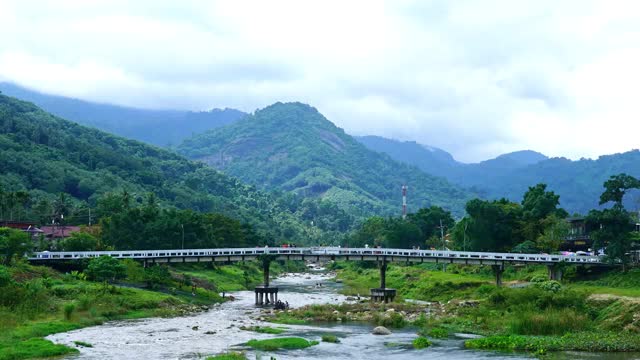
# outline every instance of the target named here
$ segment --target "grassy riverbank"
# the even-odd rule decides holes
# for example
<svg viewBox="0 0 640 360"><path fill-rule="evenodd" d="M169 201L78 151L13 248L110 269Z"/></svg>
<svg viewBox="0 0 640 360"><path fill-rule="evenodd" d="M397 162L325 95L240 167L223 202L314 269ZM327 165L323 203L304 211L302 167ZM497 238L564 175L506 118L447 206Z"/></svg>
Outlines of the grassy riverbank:
<svg viewBox="0 0 640 360"><path fill-rule="evenodd" d="M467 347L487 349L524 350L539 353L561 350L606 351L640 351L640 298L635 298L640 284L640 268L624 273L613 271L605 273L582 269L567 268L565 283L546 281L546 267L508 267L503 278L507 285L519 286L496 288L491 268L456 266L449 266L444 273L441 266L426 264L409 266L390 264L387 273L387 286L398 289L399 296L433 302L429 305L422 305L421 312L429 315L416 317L413 304L397 303L375 306L360 304L339 307L333 306L311 306L278 315L276 320L333 321L366 321L389 326L399 326L410 324L421 327L420 334L433 338L456 332L466 332L486 335L486 338L466 341ZM338 272L338 278L346 284L343 293L364 295L379 284L379 272L377 268L355 263L338 263L333 266ZM391 316L388 309L394 309Z"/></svg>
<svg viewBox="0 0 640 360"><path fill-rule="evenodd" d="M140 265L133 262L126 262L126 277L119 281L117 285L88 281L84 273L76 272L64 274L46 267L38 267L19 262L10 267L0 266L0 329L0 360L37 358L57 356L77 352L78 348L55 344L42 338L48 335L100 324L110 320L178 316L202 310L204 306L223 301L218 292L245 289L263 280L258 263L216 266L209 264L160 268L156 270L142 269ZM271 265L274 274L299 268L300 264L275 264ZM83 339L90 343L91 339Z"/></svg>

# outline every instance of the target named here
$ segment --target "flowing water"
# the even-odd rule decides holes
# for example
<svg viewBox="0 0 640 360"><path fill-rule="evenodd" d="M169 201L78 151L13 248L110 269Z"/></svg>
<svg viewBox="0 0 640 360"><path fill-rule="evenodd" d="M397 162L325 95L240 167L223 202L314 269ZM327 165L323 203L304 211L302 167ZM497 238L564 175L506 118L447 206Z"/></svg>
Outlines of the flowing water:
<svg viewBox="0 0 640 360"><path fill-rule="evenodd" d="M52 335L47 339L74 347L74 341L83 341L92 344L93 348L80 348L80 354L67 357L72 359L198 359L230 350L238 349L237 345L252 339L263 339L275 336L240 330L240 326L279 326L261 321L262 312L254 306L254 293L247 291L231 293L237 300L224 303L206 312L190 316L169 319L159 318L110 322L103 325ZM332 334L338 336L341 342L337 344L323 342L307 349L260 353L251 350L247 351L249 359L260 358L269 359L271 355L279 360L290 359L425 359L531 359L527 354L509 354L484 351L467 350L463 348L464 334L443 340L434 340L432 347L422 350L415 350L408 346L416 336L414 329L400 329L387 336L377 336L370 334L373 326L362 324L315 324L311 325L285 325L287 331L279 336L299 336L312 340L319 340L322 334ZM280 288L279 298L296 307L309 304L336 303L346 302L347 298L336 293L340 285L331 281L327 275L296 274L277 279L272 283ZM604 354L562 353L556 357L563 359L608 359L623 360L640 359L640 354ZM323 287L315 287L316 283L322 283Z"/></svg>

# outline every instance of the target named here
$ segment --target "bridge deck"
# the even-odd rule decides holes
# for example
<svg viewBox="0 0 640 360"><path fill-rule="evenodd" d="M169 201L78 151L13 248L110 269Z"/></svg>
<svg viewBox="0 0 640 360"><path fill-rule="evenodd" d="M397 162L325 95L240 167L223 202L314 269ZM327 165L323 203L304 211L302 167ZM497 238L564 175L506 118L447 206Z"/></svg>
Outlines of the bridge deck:
<svg viewBox="0 0 640 360"><path fill-rule="evenodd" d="M384 258L388 261L455 263L480 264L523 263L542 263L547 264L563 262L581 264L606 265L599 256L573 256L538 254L500 253L427 250L372 248L350 248L328 247L290 248L261 247L257 248L188 249L159 250L101 251L71 252L35 252L29 260L35 262L43 262L93 258L101 256L109 256L120 259L127 259L148 260L154 262L188 262L211 261L241 261L254 259L262 255L273 255L283 259L299 260L308 259L332 259L376 261Z"/></svg>

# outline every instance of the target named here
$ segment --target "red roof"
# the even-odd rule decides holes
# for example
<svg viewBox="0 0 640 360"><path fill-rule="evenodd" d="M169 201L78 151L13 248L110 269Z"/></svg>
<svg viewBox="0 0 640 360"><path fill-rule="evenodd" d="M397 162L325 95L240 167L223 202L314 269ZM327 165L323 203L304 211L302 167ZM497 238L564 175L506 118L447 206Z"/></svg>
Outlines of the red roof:
<svg viewBox="0 0 640 360"><path fill-rule="evenodd" d="M43 232L46 237L59 238L63 238L70 237L71 233L80 231L80 226L44 226L40 228Z"/></svg>

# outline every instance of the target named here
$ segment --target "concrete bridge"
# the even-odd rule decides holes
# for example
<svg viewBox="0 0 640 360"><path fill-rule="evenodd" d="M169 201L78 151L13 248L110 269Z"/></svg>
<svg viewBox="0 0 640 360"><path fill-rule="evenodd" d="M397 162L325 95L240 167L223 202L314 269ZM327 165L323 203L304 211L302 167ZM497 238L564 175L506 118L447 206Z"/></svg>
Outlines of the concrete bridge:
<svg viewBox="0 0 640 360"><path fill-rule="evenodd" d="M561 280L562 270L558 264L607 266L599 256L571 256L540 254L499 253L429 250L372 248L308 247L304 248L288 247L258 247L253 248L153 250L105 251L61 252L36 252L29 259L32 263L47 264L108 256L119 259L132 259L144 262L144 266L155 263L233 262L257 260L261 259L263 263L264 284L255 288L257 306L277 302L277 288L269 286L269 263L274 260L303 260L322 261L335 260L358 261L374 261L379 263L380 271L380 287L370 291L373 300L387 302L395 297L396 291L386 287L387 262L454 264L487 265L492 266L497 286L501 286L503 273L505 264L539 264L548 266L550 280Z"/></svg>

